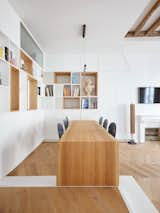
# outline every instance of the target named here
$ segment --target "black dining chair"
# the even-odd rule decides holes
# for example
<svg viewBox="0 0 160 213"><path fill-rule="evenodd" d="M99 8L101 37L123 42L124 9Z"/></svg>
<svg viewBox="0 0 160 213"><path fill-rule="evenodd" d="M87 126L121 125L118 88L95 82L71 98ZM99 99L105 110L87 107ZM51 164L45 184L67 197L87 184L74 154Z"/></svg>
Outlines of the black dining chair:
<svg viewBox="0 0 160 213"><path fill-rule="evenodd" d="M64 133L64 129L62 124L60 122L59 124L58 122L57 127L59 138L60 139Z"/></svg>
<svg viewBox="0 0 160 213"><path fill-rule="evenodd" d="M67 129L69 125L69 119L66 115L65 119L67 122Z"/></svg>
<svg viewBox="0 0 160 213"><path fill-rule="evenodd" d="M105 119L103 123L103 128L107 130L108 124L108 119Z"/></svg>
<svg viewBox="0 0 160 213"><path fill-rule="evenodd" d="M108 128L108 132L114 137L116 136L116 123L112 122L112 124L111 122Z"/></svg>
<svg viewBox="0 0 160 213"><path fill-rule="evenodd" d="M99 119L99 125L102 125L103 121L103 117L101 116Z"/></svg>
<svg viewBox="0 0 160 213"><path fill-rule="evenodd" d="M68 127L68 120L67 122L66 117L63 121L65 129L66 131Z"/></svg>

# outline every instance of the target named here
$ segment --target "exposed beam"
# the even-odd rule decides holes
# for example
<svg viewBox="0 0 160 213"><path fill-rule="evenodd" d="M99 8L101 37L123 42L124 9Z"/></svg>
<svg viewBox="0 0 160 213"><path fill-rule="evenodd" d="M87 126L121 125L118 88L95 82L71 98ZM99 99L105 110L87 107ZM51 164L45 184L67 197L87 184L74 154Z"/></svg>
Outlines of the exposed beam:
<svg viewBox="0 0 160 213"><path fill-rule="evenodd" d="M156 2L149 11L138 25L134 31L134 35L137 36L140 32L146 23L147 21L152 15L155 11L160 5L160 0L157 0Z"/></svg>
<svg viewBox="0 0 160 213"><path fill-rule="evenodd" d="M146 36L152 35L152 34L160 25L160 16L149 28L146 33Z"/></svg>
<svg viewBox="0 0 160 213"><path fill-rule="evenodd" d="M160 31L155 31L150 34L151 35L146 35L147 33L147 31L143 31L139 32L140 33L136 36L135 37L135 32L134 31L130 31L130 33L129 31L125 37L129 38L140 37L160 37Z"/></svg>

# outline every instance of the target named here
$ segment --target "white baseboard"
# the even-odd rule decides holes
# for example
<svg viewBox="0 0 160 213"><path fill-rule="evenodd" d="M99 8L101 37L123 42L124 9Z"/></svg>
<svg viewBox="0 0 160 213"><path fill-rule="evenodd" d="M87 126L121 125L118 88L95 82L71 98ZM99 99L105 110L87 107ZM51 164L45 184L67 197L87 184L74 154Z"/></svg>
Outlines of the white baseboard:
<svg viewBox="0 0 160 213"><path fill-rule="evenodd" d="M7 176L5 177L0 179L0 187L56 187L56 176Z"/></svg>

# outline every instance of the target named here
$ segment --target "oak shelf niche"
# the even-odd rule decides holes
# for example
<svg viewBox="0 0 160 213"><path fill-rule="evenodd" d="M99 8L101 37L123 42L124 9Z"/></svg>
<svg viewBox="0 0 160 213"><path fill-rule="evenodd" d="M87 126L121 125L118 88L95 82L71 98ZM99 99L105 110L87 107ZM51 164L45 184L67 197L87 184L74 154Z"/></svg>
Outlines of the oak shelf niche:
<svg viewBox="0 0 160 213"><path fill-rule="evenodd" d="M38 84L37 80L30 76L28 76L28 97L29 95L28 100L28 110L33 110L37 109L38 104L37 103L38 99L37 90Z"/></svg>
<svg viewBox="0 0 160 213"><path fill-rule="evenodd" d="M19 70L12 66L10 66L10 111L18 111L19 109Z"/></svg>
<svg viewBox="0 0 160 213"><path fill-rule="evenodd" d="M20 54L21 58L21 69L25 71L29 74L32 75L33 73L33 61L26 55L28 54L26 54L21 50Z"/></svg>
<svg viewBox="0 0 160 213"><path fill-rule="evenodd" d="M66 109L80 109L80 98L76 97L77 98L73 97L64 97L63 102L63 108Z"/></svg>
<svg viewBox="0 0 160 213"><path fill-rule="evenodd" d="M54 83L61 84L70 84L71 82L71 72L55 72L54 75Z"/></svg>
<svg viewBox="0 0 160 213"><path fill-rule="evenodd" d="M98 87L97 83L98 85L97 76L97 72L85 72L81 73L81 96L88 96L85 90L85 82L88 80L90 80L92 83L94 87L93 86L93 90L90 96L97 96L98 92Z"/></svg>

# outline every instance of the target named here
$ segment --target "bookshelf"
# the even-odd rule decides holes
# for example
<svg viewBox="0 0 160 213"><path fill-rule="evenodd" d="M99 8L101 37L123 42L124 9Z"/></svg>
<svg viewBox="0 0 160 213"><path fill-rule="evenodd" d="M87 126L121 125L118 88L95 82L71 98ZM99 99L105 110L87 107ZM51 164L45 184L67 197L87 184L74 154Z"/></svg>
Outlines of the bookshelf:
<svg viewBox="0 0 160 213"><path fill-rule="evenodd" d="M46 86L46 88L50 87L50 83L52 82L52 87L54 91L52 98L50 101L52 103L54 102L55 109L97 109L98 107L98 76L97 72L53 72L48 72L44 73L44 79Z"/></svg>
<svg viewBox="0 0 160 213"><path fill-rule="evenodd" d="M18 111L19 109L19 70L12 66L10 66L10 111Z"/></svg>
<svg viewBox="0 0 160 213"><path fill-rule="evenodd" d="M21 48L19 47L13 42L2 32L0 32L0 95L0 112L16 111L23 110L30 110L34 109L41 108L40 104L41 102L41 97L45 96L45 86L42 79L43 72L43 68L33 59ZM40 94L37 94L39 90Z"/></svg>

